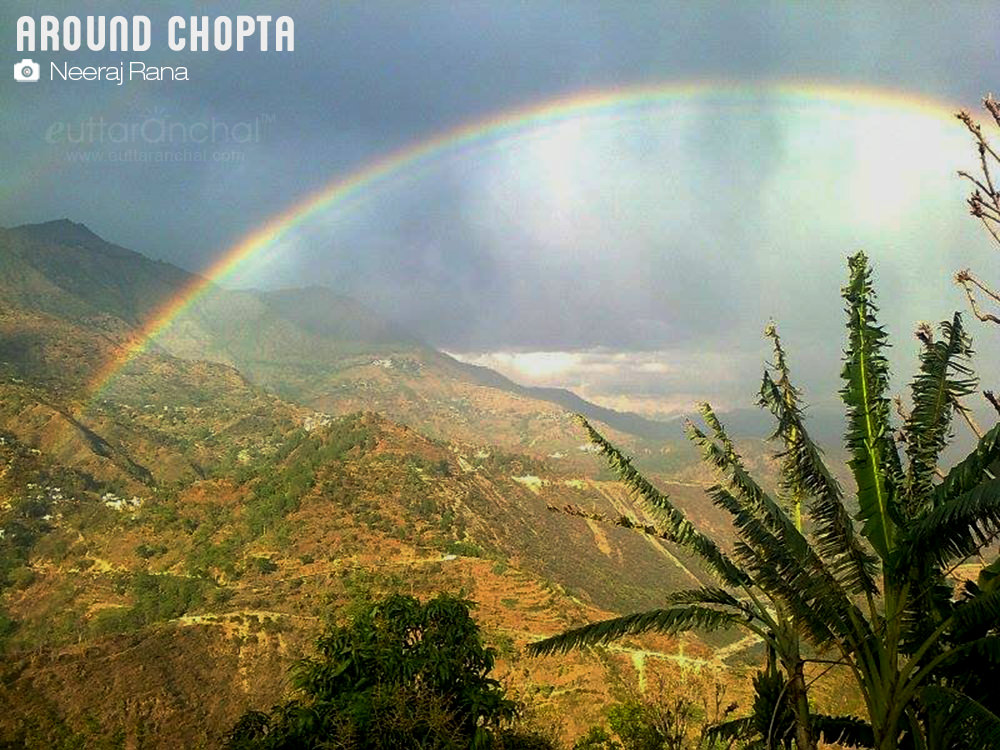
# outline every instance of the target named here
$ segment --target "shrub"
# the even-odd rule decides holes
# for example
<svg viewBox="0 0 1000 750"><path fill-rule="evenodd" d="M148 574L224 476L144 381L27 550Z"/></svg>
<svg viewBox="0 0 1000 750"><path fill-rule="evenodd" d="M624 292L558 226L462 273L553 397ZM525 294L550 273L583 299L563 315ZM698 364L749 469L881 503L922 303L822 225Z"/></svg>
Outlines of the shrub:
<svg viewBox="0 0 1000 750"><path fill-rule="evenodd" d="M136 551L137 556L143 559L149 559L166 553L167 549L164 545L150 545L143 543L137 546Z"/></svg>
<svg viewBox="0 0 1000 750"><path fill-rule="evenodd" d="M478 558L483 557L484 551L480 546L472 542L457 540L452 540L447 543L445 547L446 553L466 557L474 557Z"/></svg>
<svg viewBox="0 0 1000 750"><path fill-rule="evenodd" d="M274 572L278 570L278 566L274 561L267 557L254 557L252 561L253 566L257 572L266 575Z"/></svg>

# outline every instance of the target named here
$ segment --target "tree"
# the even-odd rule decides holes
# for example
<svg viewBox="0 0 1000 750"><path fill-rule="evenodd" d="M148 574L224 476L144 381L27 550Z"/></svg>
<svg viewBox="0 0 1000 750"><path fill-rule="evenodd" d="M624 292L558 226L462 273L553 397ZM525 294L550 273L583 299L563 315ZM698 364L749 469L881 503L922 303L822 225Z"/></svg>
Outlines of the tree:
<svg viewBox="0 0 1000 750"><path fill-rule="evenodd" d="M349 624L332 626L317 640L317 656L297 662L291 674L299 696L266 712L249 711L226 736L227 747L234 749L321 748L537 748L542 750L549 745L538 737L508 730L519 713L517 704L506 697L499 683L489 675L494 665L494 650L483 645L478 626L470 615L468 601L443 593L423 604L411 596L395 595L366 606Z"/></svg>
<svg viewBox="0 0 1000 750"><path fill-rule="evenodd" d="M698 554L719 584L669 594L663 608L588 625L530 645L532 653L552 653L650 631L666 633L739 627L761 636L781 668L782 690L793 714L795 743L802 750L814 747L819 736L828 742L887 749L940 746L936 717L945 709L974 724L978 742L1000 741L1000 720L945 673L948 668L975 653L983 664L995 664L1000 653L1000 637L995 630L1000 608L1000 591L958 593L949 577L956 564L988 548L1000 529L1000 479L989 469L1000 457L1000 425L987 432L969 455L936 481L941 453L949 441L952 418L977 383L968 364L972 351L959 314L940 325L940 339L922 329L919 373L911 381L912 410L899 432L906 449L901 452L891 420L885 331L878 325L871 271L864 253L849 258L849 281L845 288L848 340L842 376L848 427L845 442L856 487L851 513L843 491L809 435L780 341L774 332L775 366L764 372L759 401L775 417L782 476L774 497L748 473L728 433L707 404L701 410L709 434L690 423L687 432L722 479L707 491L714 504L731 514L737 537L732 553L723 551L632 466L632 462L584 421L585 428L619 477L660 520L653 532ZM810 710L798 638L851 671L866 706L868 722L814 716ZM807 535L796 521L796 503L807 509L811 529Z"/></svg>
<svg viewBox="0 0 1000 750"><path fill-rule="evenodd" d="M994 170L1000 167L1000 156L984 133L982 126L965 110L957 112L957 117L965 126L974 139L979 165L978 175L961 169L957 174L973 187L966 201L971 214L978 219L996 244L1000 246L1000 190L995 182ZM983 280L966 267L955 274L955 282L964 290L972 313L981 321L1000 325L1000 315L983 308L1000 305L1000 293L987 281ZM1000 104L989 94L983 100L983 104L994 126L1000 127ZM1000 414L1000 401L990 389L983 393L996 411Z"/></svg>
<svg viewBox="0 0 1000 750"><path fill-rule="evenodd" d="M1000 166L1000 156L986 137L980 124L966 111L960 111L957 115L974 139L979 163L979 174L974 174L963 170L957 173L972 185L972 190L967 200L971 215L979 219L993 240L1000 246L1000 191L995 184L993 170ZM994 304L1000 304L1000 294L967 269L956 272L955 281L964 289L972 312L981 321L1000 324L1000 317L983 309L979 301L981 295ZM983 104L995 125L1000 128L1000 104L991 95L983 98Z"/></svg>
<svg viewBox="0 0 1000 750"><path fill-rule="evenodd" d="M647 673L646 680L652 681L638 690L635 684L623 683L616 688L619 698L606 709L606 722L592 727L574 744L574 750L733 750L737 745L737 737L723 737L709 730L737 709L737 703L725 701L725 688L721 683L684 671L680 683L654 670Z"/></svg>

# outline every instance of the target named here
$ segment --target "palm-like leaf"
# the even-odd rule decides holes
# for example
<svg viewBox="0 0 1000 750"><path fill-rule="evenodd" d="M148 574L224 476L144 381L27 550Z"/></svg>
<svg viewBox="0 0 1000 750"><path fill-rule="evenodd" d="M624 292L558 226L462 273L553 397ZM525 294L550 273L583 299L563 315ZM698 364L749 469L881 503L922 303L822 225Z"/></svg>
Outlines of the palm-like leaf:
<svg viewBox="0 0 1000 750"><path fill-rule="evenodd" d="M990 468L1000 461L1000 423L985 433L979 440L975 449L964 459L953 467L934 490L933 497L933 505L937 506L947 502L970 490L984 480L990 478Z"/></svg>
<svg viewBox="0 0 1000 750"><path fill-rule="evenodd" d="M732 444L720 422L706 404L700 408L715 433L716 440L709 438L690 422L687 427L688 437L702 448L704 459L724 476L731 492L722 487L709 488L708 493L714 503L731 514L742 541L736 545L736 552L743 567L750 573L756 585L783 605L815 645L825 647L832 643L845 644L850 643L860 649L871 634L862 615L833 574L785 512L749 475L735 450L724 447Z"/></svg>
<svg viewBox="0 0 1000 750"><path fill-rule="evenodd" d="M730 720L713 725L706 730L705 735L707 739L716 741L725 740L725 741L746 740L750 738L755 731L755 717L749 716Z"/></svg>
<svg viewBox="0 0 1000 750"><path fill-rule="evenodd" d="M944 720L942 729L943 737L937 738L942 747L950 747L956 737L964 737L967 742L975 742L975 747L994 748L1000 747L1000 718L977 701L960 692L944 686L930 685L922 689L921 698L928 710ZM966 747L971 746L963 743Z"/></svg>
<svg viewBox="0 0 1000 750"><path fill-rule="evenodd" d="M815 714L813 718L814 732L827 744L856 748L874 748L874 737L870 724L856 717ZM757 733L757 719L753 716L730 720L710 727L706 732L706 738L717 740L736 740L751 741L746 747L756 747L767 748L767 743L762 739L755 744L752 740L753 735ZM775 746L772 738L771 747Z"/></svg>
<svg viewBox="0 0 1000 750"><path fill-rule="evenodd" d="M666 602L673 604L712 604L750 612L745 602L741 601L724 589L706 586L699 588L672 592L666 596Z"/></svg>
<svg viewBox="0 0 1000 750"><path fill-rule="evenodd" d="M747 472L736 454L723 449L690 423L687 429L690 439L701 447L705 461L716 467L725 478L731 492L719 487L709 488L708 493L715 503L730 512L741 535L755 553L755 559L764 563L755 566L762 572L777 566L779 573L775 580L776 585L786 586L788 581L796 580L800 594L816 601L834 621L827 623L834 626L834 631L846 636L852 629L847 625L853 614L860 614L829 568L808 542L781 506L762 489ZM748 554L740 558L745 566L754 565ZM716 432L725 435L720 423L713 415ZM703 413L712 413L709 407L703 406Z"/></svg>
<svg viewBox="0 0 1000 750"><path fill-rule="evenodd" d="M832 716L819 714L814 716L814 726L822 740L826 743L843 747L862 748L870 748L875 746L874 735L869 723L857 718L849 716Z"/></svg>
<svg viewBox="0 0 1000 750"><path fill-rule="evenodd" d="M693 423L688 423L687 432L689 439L701 448L704 461L715 467L725 479L734 496L738 498L739 504L764 522L768 527L786 541L792 551L804 558L808 553L808 543L784 510L748 473L737 454L720 446L713 440L709 438ZM705 405L702 411L712 414L710 408ZM721 430L721 425L713 415L713 421ZM728 439L723 430L724 440L719 440L725 445Z"/></svg>
<svg viewBox="0 0 1000 750"><path fill-rule="evenodd" d="M890 406L885 394L888 384L888 365L883 353L887 333L877 324L870 268L864 253L859 253L849 259L850 277L844 295L847 305L849 341L843 373L845 385L841 393L848 410L848 430L845 438L852 457L850 462L858 488L859 516L864 523L863 534L884 560L893 547L894 528L894 476L898 474L899 460L892 437L889 418Z"/></svg>
<svg viewBox="0 0 1000 750"><path fill-rule="evenodd" d="M991 592L1000 589L1000 556L991 563L980 570L976 584L977 588L985 592Z"/></svg>
<svg viewBox="0 0 1000 750"><path fill-rule="evenodd" d="M582 416L577 418L587 431L592 442L598 446L619 478L633 494L655 511L665 525L664 531L669 534L673 542L694 552L721 581L732 586L741 586L747 582L746 576L721 550L715 542L697 530L684 514L670 502L668 496L657 489L636 470L631 461L608 441Z"/></svg>
<svg viewBox="0 0 1000 750"><path fill-rule="evenodd" d="M979 483L966 493L939 505L912 522L907 528L905 539L900 541L900 562L905 565L921 559L932 560L942 566L950 560L975 554L982 547L989 543L1000 530L1000 479L994 479Z"/></svg>
<svg viewBox="0 0 1000 750"><path fill-rule="evenodd" d="M948 441L951 421L960 399L975 391L978 382L967 362L972 353L970 341L964 331L960 314L955 312L953 320L941 322L942 339L926 340L920 358L920 368L911 385L913 408L905 426L907 456L909 460L906 484L906 509L911 516L920 511L918 504L932 496L934 477L940 455Z"/></svg>
<svg viewBox="0 0 1000 750"><path fill-rule="evenodd" d="M759 405L769 407L774 413L774 405L767 403L766 399L770 399L779 404L784 411L798 414L801 410L799 402L801 393L792 383L786 354L782 346L777 327L772 321L765 329L764 335L772 340L773 352L773 363L771 367L775 376L765 369ZM809 492L803 481L802 475L788 459L788 455L800 439L797 426L789 422L783 422L779 419L771 439L779 439L785 444L785 449L779 457L781 463L779 489L793 513L796 526L801 529L801 506Z"/></svg>
<svg viewBox="0 0 1000 750"><path fill-rule="evenodd" d="M957 627L966 630L974 630L987 627L995 627L1000 621L1000 589L987 592L983 592L964 600L955 607L954 614Z"/></svg>
<svg viewBox="0 0 1000 750"><path fill-rule="evenodd" d="M834 575L853 593L874 593L876 589L875 578L876 561L855 533L853 523L843 501L841 488L824 463L819 449L810 438L803 422L801 410L782 396L782 390L766 372L761 389L761 403L770 409L779 424L775 434L784 440L787 449L781 454L785 474L795 477L794 481L810 498L810 516L814 523L818 553L827 560Z"/></svg>
<svg viewBox="0 0 1000 750"><path fill-rule="evenodd" d="M835 603L844 604L829 587L825 579L816 575L815 571L800 558L789 552L785 544L767 525L741 505L730 492L721 487L712 487L708 492L714 503L730 512L742 540L735 545L735 552L746 570L750 572L756 584L772 598L781 603L817 645L823 646L838 638L849 638L851 634L843 610L837 610Z"/></svg>
<svg viewBox="0 0 1000 750"><path fill-rule="evenodd" d="M911 594L904 603L901 617L903 622L901 646L901 652L912 656L929 639L944 620L951 615L953 607L954 584L939 567L925 559L915 563L906 571L911 582Z"/></svg>
<svg viewBox="0 0 1000 750"><path fill-rule="evenodd" d="M955 558L981 551L1000 531L1000 451L1000 425L983 435L974 451L935 486L934 477L960 399L973 391L976 382L967 363L971 350L959 316L942 324L940 341L926 335L918 374L912 385L914 408L904 425L908 460L905 474L890 426L885 332L878 324L867 258L861 252L850 259L850 279L844 290L849 332L841 393L848 410L847 446L858 491L860 534L846 509L843 494L805 428L802 409L776 329L766 331L774 345L774 364L763 377L759 401L778 421L773 438L782 440L780 490L774 498L751 476L724 426L707 404L700 408L709 435L690 422L686 432L722 480L707 491L714 504L731 515L738 538L730 555L725 555L631 465L630 461L584 421L592 439L629 489L667 522L661 536L694 550L720 578L723 588L705 587L668 596L667 607L586 626L532 645L533 653L550 653L652 631L667 633L741 626L765 638L771 655L768 672L757 675L783 692L769 716L784 712L779 733L754 725L753 733L788 746L814 747L815 738L852 746L898 747L902 737L919 747L919 735L934 725L934 716L922 709L936 704L955 715L965 740L969 727L988 726L988 705L923 690L929 683L969 688L971 697L989 697L990 671L983 678L969 665L1000 665L1000 563L984 571L980 586L968 584L966 597L958 599L944 566ZM811 716L802 668L801 637L822 649L834 645L864 694L872 722ZM746 720L720 726L718 736L732 737L749 730ZM808 503L813 542L804 537L798 509ZM864 593L869 613L864 614L855 602Z"/></svg>
<svg viewBox="0 0 1000 750"><path fill-rule="evenodd" d="M726 430L717 416L709 403L705 402L698 403L699 412L706 424L711 430L715 439L720 443L732 461L739 463L742 467L742 460Z"/></svg>
<svg viewBox="0 0 1000 750"><path fill-rule="evenodd" d="M631 635L653 632L672 634L694 630L707 632L731 627L746 626L750 616L703 605L683 605L675 607L632 614L583 626L528 645L528 652L534 655L541 655L566 652L574 648L604 644Z"/></svg>

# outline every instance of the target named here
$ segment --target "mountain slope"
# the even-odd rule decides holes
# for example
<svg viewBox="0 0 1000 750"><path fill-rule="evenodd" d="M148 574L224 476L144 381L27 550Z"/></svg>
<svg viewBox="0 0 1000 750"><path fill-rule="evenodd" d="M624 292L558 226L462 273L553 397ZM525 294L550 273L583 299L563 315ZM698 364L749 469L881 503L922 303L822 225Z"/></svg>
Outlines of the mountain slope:
<svg viewBox="0 0 1000 750"><path fill-rule="evenodd" d="M47 223L0 230L0 298L4 303L24 309L55 315L73 321L88 320L101 315L114 316L134 327L193 279L192 275L172 265L156 261L103 240L82 225L64 219Z"/></svg>
<svg viewBox="0 0 1000 750"><path fill-rule="evenodd" d="M582 727L598 717L594 695L608 698L607 670L629 670L632 650L655 651L666 658L712 661L712 650L696 640L645 639L600 659L588 654L519 663L518 649L528 640L619 611L655 604L661 590L694 584L703 575L682 552L622 530L552 513L547 506L572 502L609 514L638 512L618 484L550 477L542 465L526 457L465 452L461 447L440 444L373 414L346 417L305 430L272 422L238 430L249 414L222 430L201 475L159 485L146 478L117 493L81 468L69 470L8 432L0 442L0 496L12 499L0 516L0 570L7 588L0 602L8 628L0 686L0 737L45 746L64 734L110 739L119 731L133 744L144 735L158 747L216 744L220 732L247 707L266 707L280 698L287 661L303 652L330 611L348 611L357 600L389 590L428 595L437 590L465 591L478 602L477 614L491 642L501 647L501 670L526 691L534 685L552 685L544 702ZM156 410L107 414L104 423L109 445L123 441L139 454L138 433L164 442L215 424L219 416L206 410L166 415Z"/></svg>
<svg viewBox="0 0 1000 750"><path fill-rule="evenodd" d="M464 364L420 341L416 336L356 302L319 287L269 292L225 290L211 285L157 338L156 346L175 357L209 360L231 365L255 382L290 400L340 413L359 407L381 407L391 415L420 427L447 428L455 403L462 401L471 421L486 420L482 433L524 448L533 440L515 434L522 426L490 416L496 397L479 389L495 389L519 398L554 404L641 437L660 440L677 435L676 427L593 405L565 390L523 387L488 369ZM0 315L10 309L85 328L81 341L92 339L96 331L105 336L110 355L132 327L138 326L195 280L190 273L106 242L82 225L62 220L0 231ZM8 330L0 355L8 363L25 362L29 344L14 345L29 335L23 331ZM396 398L383 398L381 404L365 404L374 377L383 396L395 391ZM33 372L59 370L48 357L39 358ZM68 363L100 359L98 350L83 358L78 353L65 358ZM535 410L546 414L550 409L540 406ZM99 340L91 348L102 349Z"/></svg>

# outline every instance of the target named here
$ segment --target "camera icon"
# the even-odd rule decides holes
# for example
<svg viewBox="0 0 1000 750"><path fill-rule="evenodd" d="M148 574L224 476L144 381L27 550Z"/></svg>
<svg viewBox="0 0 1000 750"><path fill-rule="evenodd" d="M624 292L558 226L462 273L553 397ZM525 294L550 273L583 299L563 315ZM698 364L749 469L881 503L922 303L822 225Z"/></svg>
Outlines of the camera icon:
<svg viewBox="0 0 1000 750"><path fill-rule="evenodd" d="M23 59L14 66L14 80L20 82L37 82L40 77L40 65L30 59Z"/></svg>

